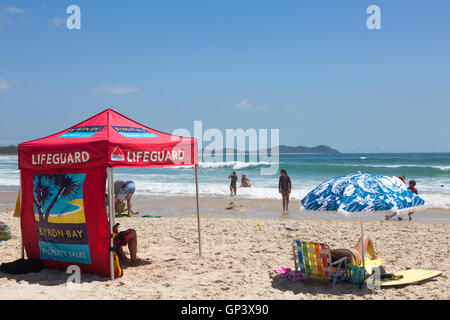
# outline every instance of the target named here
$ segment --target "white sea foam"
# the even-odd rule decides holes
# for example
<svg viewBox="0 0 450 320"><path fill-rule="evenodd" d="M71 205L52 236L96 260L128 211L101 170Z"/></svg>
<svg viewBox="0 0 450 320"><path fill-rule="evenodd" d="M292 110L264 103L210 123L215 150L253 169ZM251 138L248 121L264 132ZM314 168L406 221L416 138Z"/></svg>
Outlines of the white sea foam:
<svg viewBox="0 0 450 320"><path fill-rule="evenodd" d="M18 175L17 174L17 178L12 177L10 178L4 177L0 178L0 186L15 187L19 187L20 185L20 179Z"/></svg>
<svg viewBox="0 0 450 320"><path fill-rule="evenodd" d="M278 176L263 176L256 173L250 173L251 169L268 166L276 162L250 162L235 161L231 162L200 162L199 176L200 181L199 188L201 196L228 196L230 192L228 175L231 170L248 170L252 188L238 188L238 197L245 197L259 199L280 199L281 197L278 191ZM193 166L173 167L169 169L155 169L129 168L116 170L114 175L115 179L133 180L136 184L136 194L142 196L195 196L195 190ZM417 179L419 194L426 201L429 207L438 208L450 208L450 166L437 163L428 165L420 164L369 164L364 166L396 168L403 167L423 167L443 170L432 176L424 177ZM311 163L312 171L310 175L308 170L296 175L294 169L291 177L293 184L292 197L299 200L305 196L318 185L324 181L329 173L325 171L323 175L320 170L322 165ZM20 182L16 156L0 156L0 188L19 187ZM307 167L311 164L299 163L297 165ZM338 165L358 166L346 163ZM329 162L325 167L334 165Z"/></svg>
<svg viewBox="0 0 450 320"><path fill-rule="evenodd" d="M385 164L362 164L364 165L356 164L328 164L326 165L334 166L353 167L362 166L366 167L383 168L429 168L438 169L444 171L450 171L450 166L437 166L410 164L397 164L393 165Z"/></svg>
<svg viewBox="0 0 450 320"><path fill-rule="evenodd" d="M229 167L236 170L246 168L255 167L266 166L270 166L271 164L275 164L275 162L271 163L272 162L248 162L236 161L233 161L229 162L199 162L199 166L203 168L225 168Z"/></svg>
<svg viewBox="0 0 450 320"><path fill-rule="evenodd" d="M135 194L142 196L195 196L195 183L190 183L172 182L168 183L152 182L136 182L137 189ZM249 188L237 188L238 197L252 198L257 199L282 199L276 187L261 187L258 186ZM450 193L444 192L434 192L431 193L427 192L423 192L419 195L427 202L427 207L438 208L450 208ZM229 188L229 184L219 183L205 182L199 184L199 192L201 196L228 196L230 193ZM293 188L291 196L294 199L301 200L315 187L311 185L306 185L298 188Z"/></svg>
<svg viewBox="0 0 450 320"><path fill-rule="evenodd" d="M235 161L225 162L221 161L213 162L215 161L211 162L199 162L198 164L200 168L209 169L228 168L236 170L247 168L256 167L270 166L271 165L277 164L277 162L263 162L265 161L257 162L249 162ZM191 165L187 165L185 166L179 166L169 167L172 169L191 169L195 166Z"/></svg>
<svg viewBox="0 0 450 320"><path fill-rule="evenodd" d="M450 194L436 193L423 193L419 195L426 201L426 206L432 208L438 208L449 209L450 207Z"/></svg>
<svg viewBox="0 0 450 320"><path fill-rule="evenodd" d="M185 196L195 196L195 183L179 183L175 182L171 183L145 182L135 182L137 187L136 191L136 195L147 196L152 196L156 195L165 196L169 195L174 196L182 195ZM280 199L281 197L276 187L259 187L243 188L237 187L237 193L239 197L262 199ZM208 182L199 184L199 194L202 196L228 196L230 193L229 184ZM292 195L293 198L299 199L307 194L309 190L305 189L297 189L293 190Z"/></svg>
<svg viewBox="0 0 450 320"><path fill-rule="evenodd" d="M441 169L439 170L446 171L450 171L450 166L432 166L432 168Z"/></svg>

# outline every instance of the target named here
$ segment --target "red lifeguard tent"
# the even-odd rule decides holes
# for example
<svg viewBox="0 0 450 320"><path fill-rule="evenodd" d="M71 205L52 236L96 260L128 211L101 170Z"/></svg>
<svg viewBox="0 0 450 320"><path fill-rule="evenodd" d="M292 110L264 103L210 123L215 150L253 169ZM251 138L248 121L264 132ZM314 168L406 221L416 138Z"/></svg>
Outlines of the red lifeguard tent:
<svg viewBox="0 0 450 320"><path fill-rule="evenodd" d="M25 249L29 258L41 258L47 267L65 270L70 265L78 265L82 271L111 277L115 276L113 259L112 238L112 229L114 225L114 216L113 167L160 167L194 165L195 171L199 251L201 257L201 240L198 195L198 152L196 139L171 135L150 128L136 122L110 109L108 109L72 127L47 137L19 144L19 168L21 172L21 211L22 257ZM109 207L105 209L105 190L109 196Z"/></svg>

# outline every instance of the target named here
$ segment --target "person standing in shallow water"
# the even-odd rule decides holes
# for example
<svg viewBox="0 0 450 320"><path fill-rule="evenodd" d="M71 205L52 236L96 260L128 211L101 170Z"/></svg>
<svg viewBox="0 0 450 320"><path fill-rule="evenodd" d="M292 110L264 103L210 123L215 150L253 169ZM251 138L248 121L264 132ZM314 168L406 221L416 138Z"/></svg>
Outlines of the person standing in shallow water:
<svg viewBox="0 0 450 320"><path fill-rule="evenodd" d="M237 187L236 182L237 184L238 176L237 174L234 170L228 177L228 179L231 179L230 186L230 191L232 196L234 191L234 195L236 195L236 191Z"/></svg>
<svg viewBox="0 0 450 320"><path fill-rule="evenodd" d="M285 169L281 169L280 173L279 184L279 192L281 193L282 197L283 207L283 211L287 211L289 210L288 205L289 207L289 198L291 191L291 182L290 178L287 174L286 170Z"/></svg>

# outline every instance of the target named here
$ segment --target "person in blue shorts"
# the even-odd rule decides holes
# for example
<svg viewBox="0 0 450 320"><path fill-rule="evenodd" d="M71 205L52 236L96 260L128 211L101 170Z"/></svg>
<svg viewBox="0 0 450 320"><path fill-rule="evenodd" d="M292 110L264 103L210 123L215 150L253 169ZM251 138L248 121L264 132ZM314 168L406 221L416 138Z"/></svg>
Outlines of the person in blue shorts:
<svg viewBox="0 0 450 320"><path fill-rule="evenodd" d="M119 180L114 183L115 206L117 212L120 214L126 210L128 211L128 216L131 216L132 213L136 214L137 212L132 211L132 203L131 199L135 191L135 185L133 181L125 181ZM126 201L126 208L125 205L125 199Z"/></svg>

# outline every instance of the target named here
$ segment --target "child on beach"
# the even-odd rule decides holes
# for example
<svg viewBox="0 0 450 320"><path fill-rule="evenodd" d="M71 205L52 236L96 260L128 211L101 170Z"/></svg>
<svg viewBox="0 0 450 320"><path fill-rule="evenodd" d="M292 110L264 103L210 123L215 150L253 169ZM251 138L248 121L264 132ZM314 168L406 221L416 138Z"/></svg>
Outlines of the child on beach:
<svg viewBox="0 0 450 320"><path fill-rule="evenodd" d="M415 193L417 196L418 194L418 192L416 188L415 189L416 183L416 181L415 180L411 180L409 181L409 185L408 189Z"/></svg>
<svg viewBox="0 0 450 320"><path fill-rule="evenodd" d="M416 188L415 189L416 183L416 181L414 180L409 180L409 185L408 189L417 195L418 195L418 192ZM398 220L402 220L402 218L395 213L394 214L387 216L386 215L386 220L388 220L394 216L397 215ZM415 212L410 212L408 213L409 221L412 221L412 214Z"/></svg>
<svg viewBox="0 0 450 320"><path fill-rule="evenodd" d="M410 190L417 195L418 195L418 192L416 188L415 189L416 183L416 181L415 180L411 180L409 181L409 185L408 189ZM410 221L412 221L412 217L411 217L414 212L410 212L409 214L408 212L409 220Z"/></svg>

